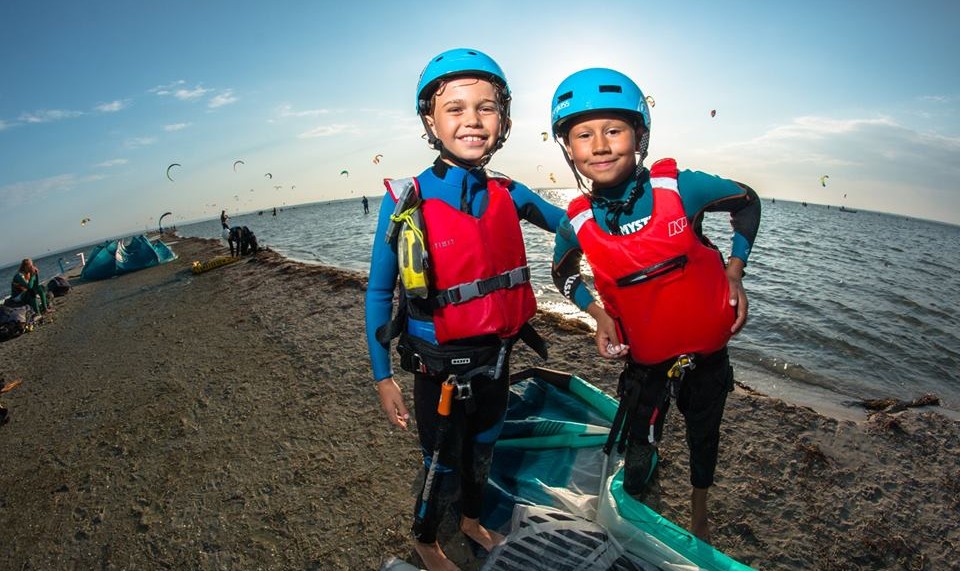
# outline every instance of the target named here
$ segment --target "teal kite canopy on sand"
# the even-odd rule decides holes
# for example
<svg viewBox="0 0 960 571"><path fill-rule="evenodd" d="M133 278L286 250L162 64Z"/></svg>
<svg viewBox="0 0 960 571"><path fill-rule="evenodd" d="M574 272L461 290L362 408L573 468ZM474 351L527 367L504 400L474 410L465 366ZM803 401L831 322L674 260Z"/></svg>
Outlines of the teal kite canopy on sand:
<svg viewBox="0 0 960 571"><path fill-rule="evenodd" d="M514 569L517 564L530 571L566 569L572 561L554 562L551 554L560 542L572 542L564 552L568 560L585 538L598 536L595 531L586 526L602 526L635 568L670 570L751 571L751 567L738 562L699 539L623 491L621 462L617 462L611 474L603 474L606 464L602 450L619 402L586 381L574 375L534 367L513 375L506 422L496 445L489 480L484 497L485 514L480 519L485 526L506 532L507 522L514 521L505 543L493 551L483 567L484 571ZM561 526L551 524L531 535L532 524L544 519L543 514L526 517L521 527L514 506L520 506L518 513L532 505L570 512L571 518ZM593 569L628 569L620 558L617 564L581 567ZM544 537L552 528L562 529L549 538Z"/></svg>
<svg viewBox="0 0 960 571"><path fill-rule="evenodd" d="M173 260L178 257L166 244L159 240L152 242L143 234L130 238L126 244L123 240L107 241L95 247L87 257L84 267L81 273L81 278L87 280L100 280L162 264Z"/></svg>

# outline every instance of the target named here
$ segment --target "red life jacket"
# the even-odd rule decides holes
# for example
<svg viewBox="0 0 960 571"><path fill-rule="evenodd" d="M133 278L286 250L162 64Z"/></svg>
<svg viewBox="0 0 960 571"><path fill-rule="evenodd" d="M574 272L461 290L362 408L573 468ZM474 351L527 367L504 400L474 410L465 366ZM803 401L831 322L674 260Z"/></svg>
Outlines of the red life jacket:
<svg viewBox="0 0 960 571"><path fill-rule="evenodd" d="M652 166L653 207L650 221L638 232L622 236L607 234L594 219L590 203L584 195L572 201L568 208L568 215L583 251L593 270L596 287L607 311L616 321L622 342L629 344L631 358L641 365L655 365L684 354L710 354L724 347L731 336L730 330L737 313L729 304L729 286L722 257L716 250L702 243L689 224L677 186L677 168L674 159L663 159Z"/></svg>
<svg viewBox="0 0 960 571"><path fill-rule="evenodd" d="M421 206L425 229L429 266L430 301L434 308L432 314L437 341L442 344L455 340L494 334L501 338L514 337L536 312L536 303L526 259L524 244L516 208L507 187L510 180L490 177L488 181L489 200L486 210L479 218L456 209L440 199L424 199ZM385 181L393 197L397 200L406 181Z"/></svg>

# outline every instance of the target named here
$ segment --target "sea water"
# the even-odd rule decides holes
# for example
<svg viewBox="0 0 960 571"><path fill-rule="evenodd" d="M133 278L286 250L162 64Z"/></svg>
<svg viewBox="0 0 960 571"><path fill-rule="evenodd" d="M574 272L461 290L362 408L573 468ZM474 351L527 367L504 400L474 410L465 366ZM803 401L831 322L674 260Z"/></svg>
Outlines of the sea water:
<svg viewBox="0 0 960 571"><path fill-rule="evenodd" d="M738 379L767 394L844 416L842 402L874 398L914 399L926 393L937 394L947 415L960 418L960 320L957 305L960 288L960 227L868 211L846 212L820 205L764 200L761 227L743 280L749 300L749 322L730 344ZM249 226L262 244L293 260L367 272L376 226L381 197L370 198L370 214L364 215L359 199L310 204L233 216L230 224ZM592 322L558 293L549 275L554 236L526 223L524 229L532 280L541 308ZM730 251L729 214L712 212L705 217L704 232L725 253ZM218 219L178 227L181 236L218 238L222 235ZM56 274L59 257L78 264L77 249L38 260L43 276ZM538 191L552 203L565 206L577 191L553 189ZM589 378L589 362L582 373Z"/></svg>

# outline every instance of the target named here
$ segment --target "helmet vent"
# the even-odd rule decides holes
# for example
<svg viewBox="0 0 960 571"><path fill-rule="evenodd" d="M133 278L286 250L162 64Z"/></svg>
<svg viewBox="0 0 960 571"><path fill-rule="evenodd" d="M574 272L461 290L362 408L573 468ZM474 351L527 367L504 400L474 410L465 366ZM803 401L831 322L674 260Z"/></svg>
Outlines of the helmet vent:
<svg viewBox="0 0 960 571"><path fill-rule="evenodd" d="M622 87L619 85L599 85L599 93L622 93Z"/></svg>
<svg viewBox="0 0 960 571"><path fill-rule="evenodd" d="M565 93L558 96L557 97L557 101L558 103L571 99L573 96L573 91L569 91Z"/></svg>

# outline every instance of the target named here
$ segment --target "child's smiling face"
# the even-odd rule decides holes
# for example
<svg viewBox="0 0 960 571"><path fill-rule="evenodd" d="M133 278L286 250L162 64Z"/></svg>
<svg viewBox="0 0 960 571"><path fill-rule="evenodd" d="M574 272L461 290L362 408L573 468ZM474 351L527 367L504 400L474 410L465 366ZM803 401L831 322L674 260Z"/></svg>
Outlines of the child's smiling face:
<svg viewBox="0 0 960 571"><path fill-rule="evenodd" d="M498 97L498 92L494 85L488 81L470 77L464 77L445 82L434 95L432 113L426 116L427 124L448 152L464 163L477 165L481 164L483 159L495 150L500 132L502 112Z"/></svg>
<svg viewBox="0 0 960 571"><path fill-rule="evenodd" d="M611 187L621 183L634 174L637 162L638 138L634 125L618 114L599 112L575 121L569 131L564 143L567 153L572 159L577 170L592 182L592 188L597 189Z"/></svg>

